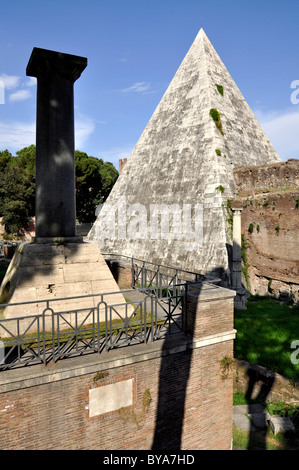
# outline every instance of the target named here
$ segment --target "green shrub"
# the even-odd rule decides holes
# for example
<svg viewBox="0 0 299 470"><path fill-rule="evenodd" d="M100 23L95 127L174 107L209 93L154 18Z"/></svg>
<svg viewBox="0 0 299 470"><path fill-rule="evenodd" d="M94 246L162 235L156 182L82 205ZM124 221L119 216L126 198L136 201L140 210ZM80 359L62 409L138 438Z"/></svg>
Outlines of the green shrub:
<svg viewBox="0 0 299 470"><path fill-rule="evenodd" d="M221 185L220 185L214 189L218 191L219 191L223 194L225 190L225 188Z"/></svg>
<svg viewBox="0 0 299 470"><path fill-rule="evenodd" d="M223 136L223 134L222 125L220 117L220 114L215 108L211 108L209 113L212 118L214 121L216 126Z"/></svg>
<svg viewBox="0 0 299 470"><path fill-rule="evenodd" d="M249 233L253 233L254 229L254 226L252 222L249 226L248 231Z"/></svg>
<svg viewBox="0 0 299 470"><path fill-rule="evenodd" d="M219 93L223 96L224 90L222 85L218 85L218 83L216 86Z"/></svg>
<svg viewBox="0 0 299 470"><path fill-rule="evenodd" d="M233 213L231 207L231 202L228 198L227 200L226 205L227 217L226 221L227 220L229 232L231 240L233 240Z"/></svg>
<svg viewBox="0 0 299 470"><path fill-rule="evenodd" d="M250 244L247 241L243 233L241 236L241 270L243 277L244 277L247 289L250 290L250 279L248 270L250 265L249 266L248 259L246 249Z"/></svg>

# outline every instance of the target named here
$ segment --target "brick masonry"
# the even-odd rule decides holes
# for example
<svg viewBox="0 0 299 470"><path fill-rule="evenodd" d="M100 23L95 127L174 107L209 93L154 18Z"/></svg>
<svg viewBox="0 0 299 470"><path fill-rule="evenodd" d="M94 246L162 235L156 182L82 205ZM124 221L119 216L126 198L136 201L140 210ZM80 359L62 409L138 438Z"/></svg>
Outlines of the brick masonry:
<svg viewBox="0 0 299 470"><path fill-rule="evenodd" d="M106 259L106 261L113 276L116 282L120 289L131 289L132 287L132 268L131 264L117 260L113 259Z"/></svg>
<svg viewBox="0 0 299 470"><path fill-rule="evenodd" d="M247 243L246 251L248 262L248 278L244 284L252 294L269 295L281 300L292 300L299 303L299 216L298 202L299 194L299 160L291 159L287 161L253 167L244 167L235 169L234 174L237 187L238 195L235 199L243 208L242 213L242 233Z"/></svg>
<svg viewBox="0 0 299 470"><path fill-rule="evenodd" d="M215 290L208 303L208 295L204 291L197 293L198 303L197 315L201 310L201 295L210 306L209 313L205 312L207 322L222 309L229 318L221 330L212 324L209 332L194 331L194 335L170 336L166 340L144 345L133 346L101 354L69 359L45 366L0 372L0 449L5 450L29 449L102 450L209 450L225 450L231 448L232 432L232 410L233 372L229 368L224 370L221 364L222 358L232 358L235 332L231 327L233 315L233 292L218 287L216 298ZM132 382L132 405L90 417L89 404L89 390L118 383L126 380L126 388ZM220 306L218 299L222 298Z"/></svg>

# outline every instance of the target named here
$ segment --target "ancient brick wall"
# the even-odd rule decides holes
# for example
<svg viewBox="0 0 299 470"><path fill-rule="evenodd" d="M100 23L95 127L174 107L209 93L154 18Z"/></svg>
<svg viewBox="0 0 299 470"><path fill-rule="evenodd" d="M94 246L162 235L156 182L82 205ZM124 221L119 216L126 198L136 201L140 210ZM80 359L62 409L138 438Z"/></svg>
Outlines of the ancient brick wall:
<svg viewBox="0 0 299 470"><path fill-rule="evenodd" d="M291 299L299 302L299 209L298 205L299 195L299 160L292 159L285 162L277 163L255 167L241 168L235 169L234 174L238 191L238 200L243 207L242 216L242 232L245 243L244 247L247 258L247 277L244 282L251 293L263 295L270 294L278 298L286 300Z"/></svg>
<svg viewBox="0 0 299 470"><path fill-rule="evenodd" d="M123 290L132 288L132 267L130 263L128 262L123 262L118 260L112 259L106 259L106 261L112 274L120 289L124 289Z"/></svg>
<svg viewBox="0 0 299 470"><path fill-rule="evenodd" d="M0 372L0 449L6 449L127 450L193 450L200 449L225 450L231 448L232 432L232 408L233 372L227 362L223 363L223 359L232 358L234 330L226 328L233 322L233 292L216 288L212 296L199 297L197 312L201 311L201 303L209 304L209 319L219 312L219 303L215 298L222 295L222 305L229 319L229 325L225 324L222 330L211 328L208 335L198 332L197 337L183 336L170 336L163 341L124 348L106 353L70 359L47 365ZM113 398L113 393L121 387L122 392Z"/></svg>
<svg viewBox="0 0 299 470"><path fill-rule="evenodd" d="M239 197L240 196L251 196L255 194L282 191L298 190L299 186L299 160L294 159L290 159L283 162L277 162L263 165L237 168L234 169L234 177Z"/></svg>

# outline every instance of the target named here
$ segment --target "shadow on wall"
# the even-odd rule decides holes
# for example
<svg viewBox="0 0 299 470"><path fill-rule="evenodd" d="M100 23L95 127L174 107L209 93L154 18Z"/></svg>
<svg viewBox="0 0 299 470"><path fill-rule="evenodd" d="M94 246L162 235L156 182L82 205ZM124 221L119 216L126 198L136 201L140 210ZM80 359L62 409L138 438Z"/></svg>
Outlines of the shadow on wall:
<svg viewBox="0 0 299 470"><path fill-rule="evenodd" d="M187 394L187 389L190 375L193 352L192 347L186 350L184 354L169 356L169 349L176 345L174 340L177 336L168 334L163 344L161 365L159 373L158 401L156 415L156 422L152 446L152 450L177 450L182 449L182 440ZM188 330L186 329L186 338L191 346L193 339L193 335L195 319L195 315L192 315L191 324L188 320ZM198 297L203 287L201 283L198 292ZM182 320L186 326L184 317Z"/></svg>

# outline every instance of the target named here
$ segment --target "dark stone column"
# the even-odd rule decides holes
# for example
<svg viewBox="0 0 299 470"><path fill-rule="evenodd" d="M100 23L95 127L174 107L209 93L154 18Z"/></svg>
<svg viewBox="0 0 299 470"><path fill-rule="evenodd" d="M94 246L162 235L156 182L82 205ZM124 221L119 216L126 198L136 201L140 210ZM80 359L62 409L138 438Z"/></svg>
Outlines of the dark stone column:
<svg viewBox="0 0 299 470"><path fill-rule="evenodd" d="M36 241L55 238L72 238L76 236L75 172L74 145L74 102L73 85L87 65L87 59L85 58L43 49L34 48L27 66L26 75L37 77L37 107L36 132Z"/></svg>

